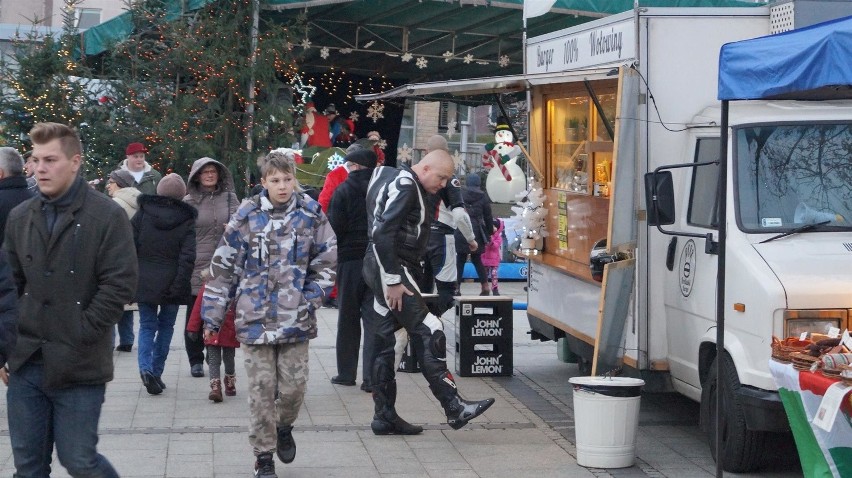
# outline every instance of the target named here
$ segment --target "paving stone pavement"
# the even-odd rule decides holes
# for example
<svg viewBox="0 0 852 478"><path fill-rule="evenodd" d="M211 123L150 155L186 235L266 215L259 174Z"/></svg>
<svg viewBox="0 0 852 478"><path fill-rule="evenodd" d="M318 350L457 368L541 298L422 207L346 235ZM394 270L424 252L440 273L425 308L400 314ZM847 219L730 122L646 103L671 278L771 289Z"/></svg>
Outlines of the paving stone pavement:
<svg viewBox="0 0 852 478"><path fill-rule="evenodd" d="M293 433L299 450L293 464L275 463L279 477L439 477L444 478L507 477L713 477L715 466L703 434L698 428L698 405L676 394L643 394L635 466L622 469L588 469L577 465L571 388L567 378L580 374L575 365L559 362L554 343L529 340L526 313L514 311L514 376L479 378L457 377L461 394L472 399L494 396L498 400L485 414L457 432L445 425L443 412L420 374L398 373L398 411L406 420L424 426L425 431L419 436L374 436L369 427L373 411L372 397L358 388L333 385L328 379L336 374L335 353L337 309L321 309L318 314L319 336L310 346L310 374L306 399ZM163 379L168 388L160 396L149 396L140 383L135 353L115 353L116 379L109 384L101 418L99 451L108 457L122 477L155 478L227 478L252 476L253 458L247 437L248 413L241 351L237 351L237 395L217 404L208 401L209 379L191 377L180 333L175 333ZM761 473L741 476L788 478L802 476L793 446L782 446ZM14 470L6 419L0 420L0 477L12 476ZM503 293L525 303L524 283L501 283ZM454 344L454 320L452 310L444 316L449 344ZM70 476L54 457L53 477L61 478ZM7 414L5 393L0 393L0 417ZM478 285L465 283L462 293L478 291ZM450 352L447 365L455 372L455 357ZM182 308L178 317L179 330L185 313Z"/></svg>

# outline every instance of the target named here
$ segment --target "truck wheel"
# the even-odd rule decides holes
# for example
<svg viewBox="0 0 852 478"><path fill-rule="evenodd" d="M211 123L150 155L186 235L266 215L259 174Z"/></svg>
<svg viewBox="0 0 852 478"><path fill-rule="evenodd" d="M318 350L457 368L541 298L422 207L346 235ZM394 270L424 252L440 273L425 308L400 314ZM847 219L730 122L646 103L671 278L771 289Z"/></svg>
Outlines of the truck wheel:
<svg viewBox="0 0 852 478"><path fill-rule="evenodd" d="M743 410L737 392L741 385L733 362L728 354L724 354L722 408L724 415L721 437L723 441L722 450L722 468L728 472L738 473L754 471L760 466L764 455L768 435L764 432L751 431L747 429ZM702 396L700 405L702 426L707 433L709 445L714 459L718 461L715 444L716 418L716 401L719 397L716 381L717 371L716 358L712 363L702 387Z"/></svg>

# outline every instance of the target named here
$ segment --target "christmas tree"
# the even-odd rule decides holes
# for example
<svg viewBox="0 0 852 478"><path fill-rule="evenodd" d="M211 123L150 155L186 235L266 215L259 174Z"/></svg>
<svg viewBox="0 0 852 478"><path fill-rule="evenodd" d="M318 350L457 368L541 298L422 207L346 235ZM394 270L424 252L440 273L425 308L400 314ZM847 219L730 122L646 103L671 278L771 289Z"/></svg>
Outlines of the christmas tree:
<svg viewBox="0 0 852 478"><path fill-rule="evenodd" d="M526 254L537 254L541 247L541 239L548 235L545 225L547 210L544 206L546 199L544 192L538 180L532 176L527 189L519 194L519 199L511 209L515 213L514 220L521 226L522 230L520 234L520 251Z"/></svg>

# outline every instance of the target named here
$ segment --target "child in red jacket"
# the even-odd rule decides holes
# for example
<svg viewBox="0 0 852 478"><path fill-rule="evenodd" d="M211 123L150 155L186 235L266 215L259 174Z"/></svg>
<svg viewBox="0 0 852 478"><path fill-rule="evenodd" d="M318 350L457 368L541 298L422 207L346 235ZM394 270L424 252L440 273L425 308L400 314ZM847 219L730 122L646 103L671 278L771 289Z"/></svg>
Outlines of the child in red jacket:
<svg viewBox="0 0 852 478"><path fill-rule="evenodd" d="M231 397L236 395L235 382L235 348L239 347L234 326L235 310L233 302L227 312L222 326L217 333L205 340L207 355L207 360L210 376L210 392L207 398L216 403L223 401L222 388L222 382L220 378L220 363L224 362L225 375L224 380L224 394ZM204 289L202 284L191 313L187 327L187 332L191 334L201 334L203 323L200 312ZM207 271L201 277L206 281Z"/></svg>
<svg viewBox="0 0 852 478"><path fill-rule="evenodd" d="M496 296L499 295L498 284L498 269L501 262L502 250L502 240L504 228L504 224L502 220L498 218L494 218L493 222L494 226L494 231L488 243L485 244L484 251L481 255L481 261L486 270L488 278L490 278L492 295Z"/></svg>

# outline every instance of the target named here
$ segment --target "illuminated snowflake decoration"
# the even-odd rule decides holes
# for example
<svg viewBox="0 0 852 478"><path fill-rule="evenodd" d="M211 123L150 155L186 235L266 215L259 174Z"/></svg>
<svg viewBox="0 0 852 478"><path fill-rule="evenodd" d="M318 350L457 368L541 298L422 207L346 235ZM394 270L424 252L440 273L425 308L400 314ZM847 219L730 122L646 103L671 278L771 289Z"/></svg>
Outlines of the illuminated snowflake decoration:
<svg viewBox="0 0 852 478"><path fill-rule="evenodd" d="M330 56L330 49L327 47L323 47L322 49L321 47L320 54L321 58L326 59Z"/></svg>
<svg viewBox="0 0 852 478"><path fill-rule="evenodd" d="M447 62L449 62L454 56L454 54L450 51L446 51L441 55L444 57L444 61Z"/></svg>
<svg viewBox="0 0 852 478"><path fill-rule="evenodd" d="M377 144L378 147L383 150L386 149L387 145L387 143L385 139L381 139Z"/></svg>
<svg viewBox="0 0 852 478"><path fill-rule="evenodd" d="M455 150L453 155L452 156L453 161L456 168L458 168L462 163L462 157L459 151Z"/></svg>
<svg viewBox="0 0 852 478"><path fill-rule="evenodd" d="M308 49L311 47L312 43L309 39L306 38L301 41L300 46L304 49Z"/></svg>
<svg viewBox="0 0 852 478"><path fill-rule="evenodd" d="M348 54L352 53L353 49L351 48L343 48L339 50L341 54Z"/></svg>
<svg viewBox="0 0 852 478"><path fill-rule="evenodd" d="M424 57L419 57L416 61L416 65L419 69L423 69L427 67L428 63L428 59Z"/></svg>
<svg viewBox="0 0 852 478"><path fill-rule="evenodd" d="M328 157L328 170L333 170L337 167L345 163L345 158L338 153L335 153Z"/></svg>
<svg viewBox="0 0 852 478"><path fill-rule="evenodd" d="M405 162L411 162L413 155L413 149L406 144L408 143L404 143L402 147L398 148L397 155L398 160Z"/></svg>
<svg viewBox="0 0 852 478"><path fill-rule="evenodd" d="M413 56L411 53L406 52L401 56L401 60L404 62L408 62L412 60Z"/></svg>
<svg viewBox="0 0 852 478"><path fill-rule="evenodd" d="M359 120L360 116L358 112L354 111L350 113L349 118L351 121L356 122Z"/></svg>
<svg viewBox="0 0 852 478"><path fill-rule="evenodd" d="M472 54L468 54L464 56L463 60L465 64L469 64L474 60L474 56Z"/></svg>
<svg viewBox="0 0 852 478"><path fill-rule="evenodd" d="M385 106L376 101L371 104L368 108L366 117L371 118L377 124L378 120L384 118L383 111Z"/></svg>
<svg viewBox="0 0 852 478"><path fill-rule="evenodd" d="M450 136L456 133L457 123L456 121L451 121L447 123L447 132Z"/></svg>
<svg viewBox="0 0 852 478"><path fill-rule="evenodd" d="M504 68L509 65L510 61L509 57L506 55L501 55L499 58L498 63L500 66Z"/></svg>

